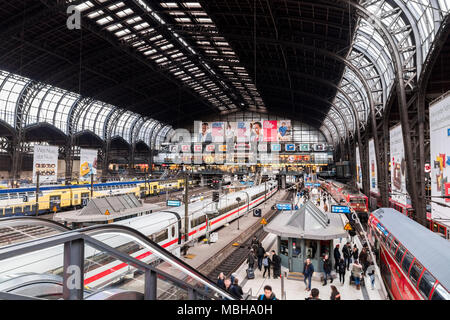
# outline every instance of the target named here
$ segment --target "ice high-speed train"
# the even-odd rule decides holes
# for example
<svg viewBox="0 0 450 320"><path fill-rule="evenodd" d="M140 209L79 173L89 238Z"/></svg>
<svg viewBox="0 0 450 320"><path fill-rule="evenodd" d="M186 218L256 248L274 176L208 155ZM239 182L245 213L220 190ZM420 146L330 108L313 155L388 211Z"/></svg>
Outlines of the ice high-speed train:
<svg viewBox="0 0 450 320"><path fill-rule="evenodd" d="M213 231L227 223L245 214L247 210L255 207L271 197L277 190L277 182L269 181L266 185L262 184L245 190L221 196L218 203L213 203L209 199L189 204L189 225L188 242L194 241L209 231ZM186 244L184 233L184 206L113 223L135 229L179 257L181 247ZM62 275L63 257L63 245L2 261L0 265L0 276L14 273L33 272ZM89 288L99 289L127 274L133 273L133 267L86 246L85 251L85 262L84 283ZM146 263L151 263L156 257L141 244L135 242L123 235L115 234L105 234L92 236L110 246L128 254ZM239 203L236 198L240 198Z"/></svg>

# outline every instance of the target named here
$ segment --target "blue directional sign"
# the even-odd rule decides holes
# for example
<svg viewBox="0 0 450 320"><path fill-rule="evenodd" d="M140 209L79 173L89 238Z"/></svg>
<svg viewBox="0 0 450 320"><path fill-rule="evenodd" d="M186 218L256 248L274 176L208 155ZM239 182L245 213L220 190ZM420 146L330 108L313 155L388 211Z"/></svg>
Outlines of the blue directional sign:
<svg viewBox="0 0 450 320"><path fill-rule="evenodd" d="M277 211L278 210L292 210L292 205L290 204L276 204Z"/></svg>
<svg viewBox="0 0 450 320"><path fill-rule="evenodd" d="M320 187L322 185L319 183L314 183L313 185L316 187Z"/></svg>
<svg viewBox="0 0 450 320"><path fill-rule="evenodd" d="M181 201L179 200L167 200L167 204L166 205L170 207L180 207L181 205Z"/></svg>
<svg viewBox="0 0 450 320"><path fill-rule="evenodd" d="M311 187L314 185L311 183L305 183L305 186L307 187Z"/></svg>
<svg viewBox="0 0 450 320"><path fill-rule="evenodd" d="M331 208L331 212L334 213L351 213L350 208L346 206L334 205L332 205Z"/></svg>
<svg viewBox="0 0 450 320"><path fill-rule="evenodd" d="M285 146L285 150L288 151L295 151L295 144L286 144Z"/></svg>

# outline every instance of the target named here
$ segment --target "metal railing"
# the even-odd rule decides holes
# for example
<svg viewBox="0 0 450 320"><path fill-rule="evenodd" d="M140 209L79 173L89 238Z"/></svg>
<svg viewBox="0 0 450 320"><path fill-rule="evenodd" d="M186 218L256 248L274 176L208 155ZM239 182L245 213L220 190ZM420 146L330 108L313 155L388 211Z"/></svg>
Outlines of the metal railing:
<svg viewBox="0 0 450 320"><path fill-rule="evenodd" d="M0 260L2 264L8 259L29 255L45 249L49 249L63 245L63 291L62 298L69 300L81 300L84 296L84 274L85 246L87 245L121 262L129 265L135 270L144 274L144 299L151 300L158 299L157 291L159 278L170 282L175 290L187 291L187 299L222 299L235 300L232 296L195 270L173 255L135 230L124 226L106 225L108 226L94 226L74 231L70 231L47 237L0 248ZM130 238L148 250L163 261L169 263L171 267L180 270L184 275L186 279L181 279L175 276L137 259L126 253L120 251L93 237L93 236L106 233L117 234ZM0 299L38 299L34 297L20 296L6 292L0 292ZM187 279L195 280L196 285L189 283ZM22 220L33 220L28 217ZM78 270L75 274L72 270Z"/></svg>

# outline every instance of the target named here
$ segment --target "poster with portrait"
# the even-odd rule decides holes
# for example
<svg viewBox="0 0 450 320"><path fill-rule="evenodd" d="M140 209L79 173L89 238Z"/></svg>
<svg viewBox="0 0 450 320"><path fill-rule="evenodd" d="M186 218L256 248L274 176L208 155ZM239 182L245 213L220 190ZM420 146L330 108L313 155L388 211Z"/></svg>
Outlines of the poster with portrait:
<svg viewBox="0 0 450 320"><path fill-rule="evenodd" d="M81 148L80 151L80 180L84 181L89 180L90 180L91 175L94 175L94 178L97 173L97 162L98 150L94 149L87 149Z"/></svg>
<svg viewBox="0 0 450 320"><path fill-rule="evenodd" d="M38 172L39 174L40 183L57 182L58 156L58 146L52 146L34 145L33 158L33 183L36 183L36 177Z"/></svg>
<svg viewBox="0 0 450 320"><path fill-rule="evenodd" d="M235 143L236 142L237 132L237 123L235 122L226 122L224 123L225 129L225 143L228 143L226 144L231 145Z"/></svg>
<svg viewBox="0 0 450 320"><path fill-rule="evenodd" d="M194 141L201 143L211 143L213 142L213 138L211 124L208 122L200 122L200 124L197 124L198 130L196 133L196 140Z"/></svg>
<svg viewBox="0 0 450 320"><path fill-rule="evenodd" d="M278 120L277 130L278 140L279 142L292 141L292 138L293 132L291 124L291 120Z"/></svg>
<svg viewBox="0 0 450 320"><path fill-rule="evenodd" d="M253 121L255 122L250 122L250 142L255 143L264 141L264 136L262 122L260 121Z"/></svg>
<svg viewBox="0 0 450 320"><path fill-rule="evenodd" d="M410 204L410 199L406 187L406 165L402 132L402 128L400 124L390 129L390 145L391 179L391 196L392 200L405 205Z"/></svg>
<svg viewBox="0 0 450 320"><path fill-rule="evenodd" d="M369 162L370 182L370 191L375 193L379 193L378 183L377 176L377 168L376 155L375 150L374 139L370 139L369 142Z"/></svg>
<svg viewBox="0 0 450 320"><path fill-rule="evenodd" d="M431 194L433 201L431 204L431 218L436 221L443 220L450 220L450 198L442 198L450 195L450 93L440 98L430 105L429 113L430 115L430 149L431 179Z"/></svg>

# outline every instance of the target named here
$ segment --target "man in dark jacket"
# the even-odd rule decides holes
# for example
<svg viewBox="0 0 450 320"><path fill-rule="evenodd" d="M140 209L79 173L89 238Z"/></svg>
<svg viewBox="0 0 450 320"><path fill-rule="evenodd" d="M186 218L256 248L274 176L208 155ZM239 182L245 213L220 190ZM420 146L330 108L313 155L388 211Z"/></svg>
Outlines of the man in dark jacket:
<svg viewBox="0 0 450 320"><path fill-rule="evenodd" d="M272 291L272 287L268 285L267 284L264 288L264 294L261 294L258 298L258 300L277 300L277 299Z"/></svg>
<svg viewBox="0 0 450 320"><path fill-rule="evenodd" d="M368 256L367 249L365 248L363 248L360 253L358 259L363 268L363 271L364 275L367 269L369 264L368 263Z"/></svg>
<svg viewBox="0 0 450 320"><path fill-rule="evenodd" d="M314 272L314 267L309 258L305 262L303 270L304 278L304 282L306 287L305 289L306 291L310 291L311 289L311 278ZM308 283L307 285L307 281L308 279Z"/></svg>
<svg viewBox="0 0 450 320"><path fill-rule="evenodd" d="M334 253L335 267L335 271L338 272L338 266L341 256L340 250L339 249L340 245L338 243L334 249Z"/></svg>
<svg viewBox="0 0 450 320"><path fill-rule="evenodd" d="M234 282L231 286L230 291L231 295L232 294L240 300L244 299L243 298L243 292L242 288L238 283L238 279L236 278L235 277Z"/></svg>
<svg viewBox="0 0 450 320"><path fill-rule="evenodd" d="M275 252L275 250L272 250L272 259L273 271L273 275L274 279L276 279L280 277L281 273L281 259Z"/></svg>
<svg viewBox="0 0 450 320"><path fill-rule="evenodd" d="M251 242L251 248L256 252L257 249L260 244L260 243L255 235Z"/></svg>
<svg viewBox="0 0 450 320"><path fill-rule="evenodd" d="M328 255L325 255L323 259L324 278L324 287L327 283L328 276L331 280L331 284L333 281L333 279L331 275L332 265Z"/></svg>
<svg viewBox="0 0 450 320"><path fill-rule="evenodd" d="M349 267L351 263L351 259L352 253L350 242L347 242L346 246L345 244L342 250L344 258L344 261L346 265L347 271L349 271Z"/></svg>
<svg viewBox="0 0 450 320"><path fill-rule="evenodd" d="M250 249L250 251L248 255L247 261L249 268L249 269L253 269L254 267L255 258L253 249Z"/></svg>
<svg viewBox="0 0 450 320"><path fill-rule="evenodd" d="M265 253L265 250L261 244L259 244L259 245L256 252L257 257L258 261L258 268L261 272L262 268L262 261L264 257Z"/></svg>

